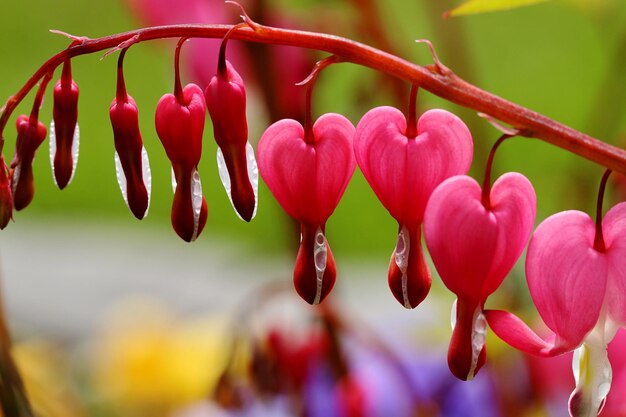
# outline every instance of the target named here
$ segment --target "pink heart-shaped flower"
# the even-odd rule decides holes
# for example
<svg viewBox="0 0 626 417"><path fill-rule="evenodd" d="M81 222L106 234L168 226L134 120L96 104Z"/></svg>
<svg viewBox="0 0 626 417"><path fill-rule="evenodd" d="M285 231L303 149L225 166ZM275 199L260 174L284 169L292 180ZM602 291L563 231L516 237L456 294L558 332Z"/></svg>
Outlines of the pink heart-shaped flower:
<svg viewBox="0 0 626 417"><path fill-rule="evenodd" d="M425 262L421 244L421 225L426 204L434 188L448 177L467 172L471 164L473 147L471 135L467 127L458 117L444 110L431 110L423 114L417 122L414 136L409 137L406 119L400 111L392 107L378 107L367 112L358 124L355 135L355 153L357 161L365 177L379 199L399 224L398 242L391 259L388 271L389 286L396 299L407 308L414 308L427 296L431 285L430 272Z"/></svg>
<svg viewBox="0 0 626 417"><path fill-rule="evenodd" d="M456 314L457 323L454 330L449 352L449 364L453 374L462 379L471 378L479 370L482 346L477 346L473 341L475 335L484 334L485 327L482 309L485 300L501 283L521 254L531 233L536 211L536 196L531 184L522 174L508 173L498 179L490 190L488 206L483 205L481 188L475 180L467 176L456 176L445 181L435 189L427 205L424 220L424 230L426 243L439 274L446 286L458 296L458 304ZM474 330L470 331L464 326L471 326Z"/></svg>
<svg viewBox="0 0 626 417"><path fill-rule="evenodd" d="M313 143L307 143L303 126L295 120L285 119L272 124L263 134L258 145L258 165L261 176L279 203L289 215L300 222L316 225L324 224L336 207L355 169L355 162L352 146L352 142L355 129L351 122L341 115L329 113L320 117L313 125Z"/></svg>
<svg viewBox="0 0 626 417"><path fill-rule="evenodd" d="M458 117L447 111L437 109L428 111L419 118L417 126L417 136L411 139L406 136L406 119L398 109L391 107L378 107L367 112L358 123L354 141L356 159L366 179L381 202L400 224L421 224L427 202L433 190L444 180L452 176L467 173L471 164L473 148L471 134L466 126Z"/></svg>
<svg viewBox="0 0 626 417"><path fill-rule="evenodd" d="M303 126L295 120L285 119L272 124L262 136L258 145L258 164L260 174L279 203L288 214L301 223L301 240L294 270L294 284L299 295L310 304L318 304L326 297L334 285L336 274L335 262L325 235L325 223L336 207L352 175L356 165L352 148L354 127L349 120L339 114L325 114L318 119L307 134Z"/></svg>

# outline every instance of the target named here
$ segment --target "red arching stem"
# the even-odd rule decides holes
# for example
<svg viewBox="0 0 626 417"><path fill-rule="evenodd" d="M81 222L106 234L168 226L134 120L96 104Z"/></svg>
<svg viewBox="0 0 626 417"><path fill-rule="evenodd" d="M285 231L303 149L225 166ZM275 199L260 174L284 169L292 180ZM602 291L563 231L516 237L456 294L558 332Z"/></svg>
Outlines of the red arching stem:
<svg viewBox="0 0 626 417"><path fill-rule="evenodd" d="M416 103L418 90L419 88L417 84L412 84L410 92L408 113L407 120L406 136L410 139L414 139L417 135L417 112Z"/></svg>
<svg viewBox="0 0 626 417"><path fill-rule="evenodd" d="M349 39L327 34L277 28L255 24L254 28L242 28L232 33L232 38L252 42L293 46L325 51L338 56L342 61L355 63L419 85L424 89L446 100L489 115L493 118L509 124L522 132L522 136L538 138L611 169L626 174L626 151L610 145L555 121L547 117L480 89L458 77L450 70L442 74L431 67L420 66L393 55ZM222 38L233 25L174 25L146 28L99 38L81 40L55 55L42 65L16 94L8 99L0 119L0 137L14 109L45 74L53 70L68 58L118 47L121 43L132 39L134 43L165 38L195 37L200 38Z"/></svg>
<svg viewBox="0 0 626 417"><path fill-rule="evenodd" d="M312 109L312 91L315 85L318 76L320 72L331 64L339 62L338 57L333 55L317 62L310 75L304 80L297 85L306 85L305 108L304 139L307 144L314 144Z"/></svg>
<svg viewBox="0 0 626 417"><path fill-rule="evenodd" d="M42 80L36 95L30 115L29 122L32 125L37 125L39 117L39 112L43 99L47 86L54 73L50 72L44 76Z"/></svg>
<svg viewBox="0 0 626 417"><path fill-rule="evenodd" d="M116 99L118 103L125 103L128 101L128 97L125 85L123 70L123 63L126 52L128 48L124 48L121 52L118 59L117 72L117 84Z"/></svg>
<svg viewBox="0 0 626 417"><path fill-rule="evenodd" d="M181 106L184 105L184 99L183 95L180 74L180 68L179 64L180 60L180 51L183 44L189 39L186 37L182 37L177 44L175 52L174 67L175 65L175 73L174 94L177 101Z"/></svg>
<svg viewBox="0 0 626 417"><path fill-rule="evenodd" d="M487 210L491 209L490 197L491 185L491 174L494 157L497 150L501 143L505 140L513 136L513 135L505 133L498 139L492 147L486 164L485 172L482 189L481 201L483 205Z"/></svg>
<svg viewBox="0 0 626 417"><path fill-rule="evenodd" d="M225 35L220 46L218 61L218 65L217 72L219 76L223 79L227 79L227 71L225 53L228 40L230 37L231 33L240 28L250 26L246 23L241 23L236 25L235 25L228 30Z"/></svg>
<svg viewBox="0 0 626 417"><path fill-rule="evenodd" d="M606 248L603 236L602 224L603 200L607 182L610 175L612 171L608 168L604 173L600 183L597 202L596 211L596 226L594 244L594 249L599 252L605 252Z"/></svg>

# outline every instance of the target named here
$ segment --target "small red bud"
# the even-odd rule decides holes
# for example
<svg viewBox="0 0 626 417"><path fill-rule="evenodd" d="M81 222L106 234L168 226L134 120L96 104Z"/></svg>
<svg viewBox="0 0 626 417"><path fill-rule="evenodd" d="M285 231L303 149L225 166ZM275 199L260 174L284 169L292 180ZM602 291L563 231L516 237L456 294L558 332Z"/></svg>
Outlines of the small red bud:
<svg viewBox="0 0 626 417"><path fill-rule="evenodd" d="M180 103L174 94L166 94L160 99L156 109L155 122L157 133L172 164L175 192L171 217L172 224L177 234L187 242L194 241L202 231L206 223L208 211L206 201L202 194L200 179L197 169L200 160L202 149L202 139L206 110L204 96L200 87L194 84L188 84L182 91Z"/></svg>
<svg viewBox="0 0 626 417"><path fill-rule="evenodd" d="M79 144L79 128L77 124L79 90L77 84L72 80L70 64L67 60L64 65L62 77L55 85L53 98L53 120L50 127L50 158L55 182L60 189L65 188L71 181L74 175L77 163Z"/></svg>
<svg viewBox="0 0 626 417"><path fill-rule="evenodd" d="M144 218L148 211L150 200L151 175L147 153L144 147L139 128L138 117L138 108L133 98L126 94L125 99L118 97L114 99L110 107L110 117L114 134L116 171L119 186L127 205L136 218L140 219Z"/></svg>
<svg viewBox="0 0 626 417"><path fill-rule="evenodd" d="M206 103L213 125L215 139L218 145L218 166L220 173L220 177L235 210L243 220L249 221L255 216L258 198L258 169L252 146L248 143L248 129L246 117L246 93L245 86L241 77L229 62L225 60L225 71L219 73L212 78L205 91Z"/></svg>
<svg viewBox="0 0 626 417"><path fill-rule="evenodd" d="M46 137L47 131L46 127L40 122L36 120L31 120L30 116L20 115L16 122L17 133L16 150L11 165L13 172L11 182L14 206L17 211L21 210L28 206L34 197L34 182L32 166L36 151Z"/></svg>
<svg viewBox="0 0 626 417"><path fill-rule="evenodd" d="M2 155L0 155L0 229L4 229L12 218L12 211L13 205L12 196L8 173L8 168Z"/></svg>
<svg viewBox="0 0 626 417"><path fill-rule="evenodd" d="M486 361L486 353L485 336L487 323L480 307L479 303L464 300L460 297L456 302L452 312L453 322L453 331L448 350L448 363L450 371L458 378L462 380L472 380Z"/></svg>

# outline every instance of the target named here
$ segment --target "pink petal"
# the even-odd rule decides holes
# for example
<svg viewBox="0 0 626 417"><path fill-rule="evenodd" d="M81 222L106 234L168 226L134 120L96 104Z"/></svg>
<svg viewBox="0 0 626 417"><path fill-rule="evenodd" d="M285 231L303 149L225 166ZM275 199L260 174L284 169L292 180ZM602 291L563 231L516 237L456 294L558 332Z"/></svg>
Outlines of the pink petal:
<svg viewBox="0 0 626 417"><path fill-rule="evenodd" d="M587 214L577 211L568 211L554 214L539 225L530 241L526 262L526 274L530 293L539 313L547 326L568 344L578 346L597 322L603 302L607 285L608 262L607 257L593 249L595 230L595 224Z"/></svg>
<svg viewBox="0 0 626 417"><path fill-rule="evenodd" d="M490 327L498 337L516 349L535 356L546 357L556 356L576 348L579 343L568 343L562 339L558 340L558 345L555 344L556 340L554 333L545 339L538 335L523 322L523 321L513 314L505 311L495 310L485 310L484 313Z"/></svg>
<svg viewBox="0 0 626 417"><path fill-rule="evenodd" d="M440 276L448 288L459 297L484 302L488 295L496 289L519 257L529 237L535 215L535 195L532 186L525 177L516 173L508 173L498 179L491 190L491 210L486 210L481 201L481 189L476 181L466 176L457 176L444 181L432 194L425 213L424 227L426 242Z"/></svg>
<svg viewBox="0 0 626 417"><path fill-rule="evenodd" d="M603 220L603 232L606 248L606 256L608 260L608 277L605 304L607 304L610 318L622 327L626 327L626 203L620 203L609 210Z"/></svg>
<svg viewBox="0 0 626 417"><path fill-rule="evenodd" d="M445 179L454 175L467 173L471 163L473 146L470 132L462 121L453 114L443 110L431 110L423 114L418 121L418 137L410 139L405 135L406 127L406 119L400 111L392 107L378 107L365 114L359 123L355 135L355 152L358 163L367 180L381 202L398 222L404 224L421 223L428 198L437 185Z"/></svg>
<svg viewBox="0 0 626 417"><path fill-rule="evenodd" d="M276 122L265 131L258 144L258 167L261 175L277 200L289 215L302 222L322 226L335 209L354 171L355 163L352 148L352 140L354 128L350 121L338 114L325 114L316 121L313 127L314 143L309 144L304 141L304 130L301 124L295 120L287 119Z"/></svg>

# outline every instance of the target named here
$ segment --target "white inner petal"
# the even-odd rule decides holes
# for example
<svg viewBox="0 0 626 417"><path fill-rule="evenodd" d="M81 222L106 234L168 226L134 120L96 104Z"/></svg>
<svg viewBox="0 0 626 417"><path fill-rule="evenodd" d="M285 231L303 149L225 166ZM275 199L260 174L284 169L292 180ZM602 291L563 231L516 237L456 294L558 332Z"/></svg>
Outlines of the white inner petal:
<svg viewBox="0 0 626 417"><path fill-rule="evenodd" d="M12 179L12 194L15 195L17 186L19 182L20 178L21 170L21 162L15 166Z"/></svg>
<svg viewBox="0 0 626 417"><path fill-rule="evenodd" d="M252 218L256 216L258 205L258 178L259 176L258 171L258 167L255 156L253 148L249 141L246 144L247 171L249 180L253 188L255 199L255 204L253 213Z"/></svg>
<svg viewBox="0 0 626 417"><path fill-rule="evenodd" d="M451 325L453 331L457 321L457 310L458 298L453 302L451 312Z"/></svg>
<svg viewBox="0 0 626 417"><path fill-rule="evenodd" d="M76 170L79 153L80 131L79 124L78 126L78 122L75 127L73 138L71 152L72 150L72 172L69 180L68 185L72 182Z"/></svg>
<svg viewBox="0 0 626 417"><path fill-rule="evenodd" d="M612 379L612 369L608 358L604 336L604 326L601 319L597 326L586 338L583 344L575 350L572 365L576 386L570 397L570 413L576 417L596 417L601 411L611 387Z"/></svg>
<svg viewBox="0 0 626 417"><path fill-rule="evenodd" d="M194 169L191 180L191 186L192 204L194 219L194 228L193 233L191 241L195 241L198 235L200 217L202 205L202 197L203 197L201 184L199 175L198 171Z"/></svg>
<svg viewBox="0 0 626 417"><path fill-rule="evenodd" d="M467 380L472 380L475 374L480 354L486 342L487 322L482 312L482 309L478 306L474 314L472 328L472 335L471 339L472 347L472 361Z"/></svg>
<svg viewBox="0 0 626 417"><path fill-rule="evenodd" d="M172 191L175 193L177 185L177 182L175 174L173 167L171 169L171 181Z"/></svg>
<svg viewBox="0 0 626 417"><path fill-rule="evenodd" d="M326 239L319 226L316 231L314 246L314 261L316 272L317 283L316 290L316 295L313 304L318 304L321 300L324 273L327 265L327 248Z"/></svg>
<svg viewBox="0 0 626 417"><path fill-rule="evenodd" d="M116 175L117 179L122 195L127 206L130 209L128 202L127 191L127 181L125 175L117 150L114 155L116 170Z"/></svg>
<svg viewBox="0 0 626 417"><path fill-rule="evenodd" d="M50 160L53 176L53 181L58 188L58 185L56 179L55 171L54 162L56 151L56 141L55 124L53 119L50 124L49 135L49 154Z"/></svg>
<svg viewBox="0 0 626 417"><path fill-rule="evenodd" d="M410 237L407 228L403 225L398 235L396 247L394 253L394 260L397 266L400 270L402 274L402 279L401 277L403 299L405 308L410 309L412 308L409 300L408 291L408 278L407 274L408 264L408 259L410 251Z"/></svg>
<svg viewBox="0 0 626 417"><path fill-rule="evenodd" d="M253 189L255 200L255 204L253 213L251 219L256 216L258 205L258 168L253 148L249 141L246 144L246 161L248 178ZM231 196L232 191L230 175L228 171L223 153L219 147L217 149L217 163L219 176L233 208L238 217L242 219L234 205L232 195Z"/></svg>
<svg viewBox="0 0 626 417"><path fill-rule="evenodd" d="M148 199L148 203L146 208L146 212L144 213L144 217L147 216L149 210L151 198L151 171L148 156L146 149L142 145L142 177L144 185L146 188Z"/></svg>

